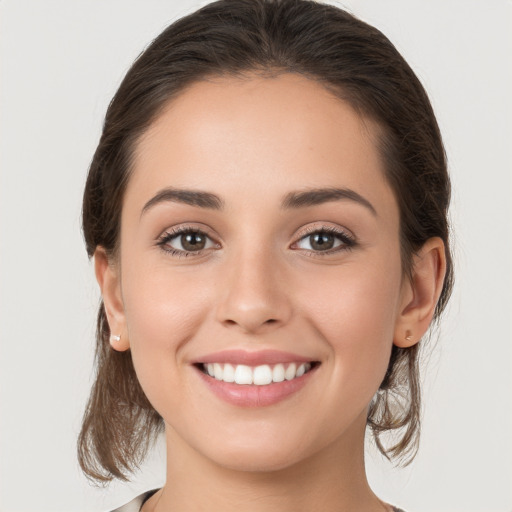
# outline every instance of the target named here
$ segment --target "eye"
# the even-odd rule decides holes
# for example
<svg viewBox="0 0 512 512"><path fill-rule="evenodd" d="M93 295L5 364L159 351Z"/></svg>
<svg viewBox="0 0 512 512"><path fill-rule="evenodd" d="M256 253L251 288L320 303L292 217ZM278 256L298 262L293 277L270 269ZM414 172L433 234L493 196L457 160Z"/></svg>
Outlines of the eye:
<svg viewBox="0 0 512 512"><path fill-rule="evenodd" d="M295 245L297 248L305 250L316 255L324 255L335 253L344 250L348 250L354 247L356 242L353 237L344 231L330 226L323 226L319 228L315 227L309 228L306 232Z"/></svg>
<svg viewBox="0 0 512 512"><path fill-rule="evenodd" d="M178 228L172 229L165 232L159 237L157 244L164 250L172 255L180 257L200 254L205 250L218 246L205 232L195 228L187 227L183 226Z"/></svg>

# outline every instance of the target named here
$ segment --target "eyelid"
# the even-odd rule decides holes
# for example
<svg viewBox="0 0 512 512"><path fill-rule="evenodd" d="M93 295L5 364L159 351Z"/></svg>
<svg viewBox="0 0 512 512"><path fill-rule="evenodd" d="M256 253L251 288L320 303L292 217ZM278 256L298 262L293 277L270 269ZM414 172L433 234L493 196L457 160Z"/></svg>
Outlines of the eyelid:
<svg viewBox="0 0 512 512"><path fill-rule="evenodd" d="M297 249L309 255L318 256L326 256L339 253L339 252L352 249L356 246L357 242L356 238L347 228L337 227L330 225L322 224L320 225L315 225L309 226L299 234L295 242L292 244L292 248L301 241L315 233L326 233L334 236L343 243L333 248L322 251L316 251L305 249Z"/></svg>
<svg viewBox="0 0 512 512"><path fill-rule="evenodd" d="M333 226L329 224L317 224L313 225L310 225L300 232L297 239L301 239L311 234L319 232L325 232L342 235L355 241L355 236L348 229L338 226Z"/></svg>
<svg viewBox="0 0 512 512"><path fill-rule="evenodd" d="M187 251L183 249L177 249L170 246L166 248L167 245L170 240L177 238L184 234L191 233L199 234L208 239L218 248L220 245L210 233L208 229L201 228L195 225L185 224L174 227L168 228L161 233L157 238L156 243L162 250L176 257L180 257L197 256L201 255L215 247L204 248L197 251Z"/></svg>

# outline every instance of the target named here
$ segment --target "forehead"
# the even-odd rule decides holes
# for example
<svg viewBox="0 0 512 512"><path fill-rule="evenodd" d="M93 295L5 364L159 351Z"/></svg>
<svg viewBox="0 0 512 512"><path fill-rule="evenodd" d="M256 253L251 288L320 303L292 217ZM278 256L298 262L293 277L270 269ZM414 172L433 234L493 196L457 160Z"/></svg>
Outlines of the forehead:
<svg viewBox="0 0 512 512"><path fill-rule="evenodd" d="M195 83L170 102L140 139L136 148L133 171L127 193L142 202L159 190L168 186L198 188L237 198L242 205L246 199L280 197L291 188L342 186L358 190L378 202L382 199L394 200L384 176L384 170L376 145L378 127L372 122L359 116L350 105L336 97L319 83L296 74L286 74L271 78L255 76L245 78L219 77Z"/></svg>

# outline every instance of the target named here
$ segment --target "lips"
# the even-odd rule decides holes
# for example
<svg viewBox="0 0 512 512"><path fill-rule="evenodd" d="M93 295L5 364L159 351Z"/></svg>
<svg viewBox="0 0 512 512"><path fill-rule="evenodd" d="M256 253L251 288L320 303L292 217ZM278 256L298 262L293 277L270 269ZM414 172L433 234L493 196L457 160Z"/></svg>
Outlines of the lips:
<svg viewBox="0 0 512 512"><path fill-rule="evenodd" d="M266 406L278 403L303 388L320 365L319 361L292 353L270 350L251 352L243 350L231 350L205 355L194 362L201 379L214 394L225 401L234 405L244 407L257 407Z"/></svg>
<svg viewBox="0 0 512 512"><path fill-rule="evenodd" d="M241 350L227 350L219 352L205 355L197 358L193 364L223 363L221 364L229 363L233 365L240 364L255 367L261 365L272 365L280 363L308 363L315 359L288 352L272 350L251 351Z"/></svg>

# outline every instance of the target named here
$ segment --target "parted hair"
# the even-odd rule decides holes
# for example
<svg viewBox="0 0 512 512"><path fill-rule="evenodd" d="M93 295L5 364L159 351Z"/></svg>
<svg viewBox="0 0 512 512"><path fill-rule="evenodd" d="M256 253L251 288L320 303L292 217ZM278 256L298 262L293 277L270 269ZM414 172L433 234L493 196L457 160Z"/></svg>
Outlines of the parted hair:
<svg viewBox="0 0 512 512"><path fill-rule="evenodd" d="M88 255L92 257L99 246L105 249L109 258L117 258L123 197L130 177L136 143L169 102L192 83L214 76L243 76L256 73L266 76L277 76L283 73L297 73L319 83L352 106L360 115L377 123L380 132L376 143L384 165L386 176L399 206L401 258L404 276L410 279L413 256L430 237L440 237L445 243L447 265L445 281L434 315L435 323L446 305L452 288L453 274L449 240L448 208L450 199L450 185L444 148L435 115L423 86L393 44L378 30L337 7L309 0L220 0L205 6L170 25L141 53L127 73L108 108L101 137L90 166L84 193L82 226ZM94 382L85 410L77 445L79 465L91 481L105 484L115 478L126 481L144 460L152 441L164 430L164 421L148 400L137 379L130 352L113 351L109 343L110 332L102 301L98 310ZM408 349L393 346L387 372L368 410L367 425L380 451L388 458L402 464L410 462L417 452L420 428L420 379L418 360L424 339Z"/></svg>

